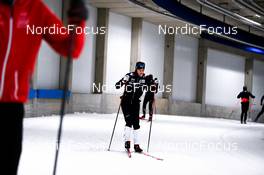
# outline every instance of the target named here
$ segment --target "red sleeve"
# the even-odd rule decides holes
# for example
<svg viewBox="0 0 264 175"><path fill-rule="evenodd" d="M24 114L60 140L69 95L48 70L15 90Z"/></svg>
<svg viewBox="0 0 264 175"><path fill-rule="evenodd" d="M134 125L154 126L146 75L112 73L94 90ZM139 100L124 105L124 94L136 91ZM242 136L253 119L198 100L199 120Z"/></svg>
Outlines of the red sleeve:
<svg viewBox="0 0 264 175"><path fill-rule="evenodd" d="M43 33L43 38L48 42L50 46L63 56L68 56L71 44L73 44L73 46L71 55L74 59L80 56L82 49L84 45L84 32L78 32L82 34L74 34L72 40L70 34L65 29L67 28L64 28L62 34L59 30L59 32L56 31L52 33L48 32ZM41 11L38 13L42 14L41 21L41 26L44 27L52 27L55 25L57 30L58 29L63 29L61 28L65 27L62 22L42 1L40 1L41 5L40 4ZM82 29L83 31L85 26L85 21L80 22L82 23L76 25L77 27Z"/></svg>

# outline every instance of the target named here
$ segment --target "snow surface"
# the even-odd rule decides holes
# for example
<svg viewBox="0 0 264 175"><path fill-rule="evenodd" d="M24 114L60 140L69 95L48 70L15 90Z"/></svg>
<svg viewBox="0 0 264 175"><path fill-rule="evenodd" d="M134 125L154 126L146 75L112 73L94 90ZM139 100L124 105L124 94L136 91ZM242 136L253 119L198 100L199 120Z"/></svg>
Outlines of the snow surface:
<svg viewBox="0 0 264 175"><path fill-rule="evenodd" d="M84 114L78 113L66 116L63 124L64 130L61 144L57 175L140 175L158 175L225 175L263 175L264 171L263 167L264 157L264 124L249 123L248 125L239 125L239 121L219 119L158 115L156 115L153 124L150 147L150 154L164 159L164 161L159 161L133 152L130 160L124 152L123 143L124 120L122 115L120 115L117 123L116 130L112 144L111 151L107 151L108 146L116 114ZM19 175L51 175L54 161L56 137L59 119L58 115L49 117L29 118L24 119L24 133L23 150L20 163L19 171ZM141 121L141 138L142 142L141 147L146 151L149 128L149 122L145 121Z"/></svg>

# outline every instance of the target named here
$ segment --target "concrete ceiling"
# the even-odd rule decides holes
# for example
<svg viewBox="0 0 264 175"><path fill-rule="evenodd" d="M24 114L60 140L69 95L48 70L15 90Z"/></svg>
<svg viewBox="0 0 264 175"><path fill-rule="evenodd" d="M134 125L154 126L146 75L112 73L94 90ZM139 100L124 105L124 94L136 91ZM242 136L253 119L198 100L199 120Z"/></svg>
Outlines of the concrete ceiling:
<svg viewBox="0 0 264 175"><path fill-rule="evenodd" d="M182 26L186 24L186 23L179 19L172 18L142 7L131 2L127 0L88 0L89 4L98 8L109 8L113 12L132 17L140 17L149 22L153 23L157 25L162 24L177 26ZM250 10L237 4L234 0L210 0L210 1L219 5L224 8L235 12L241 15L256 21L264 24L264 16L258 17L255 16L256 14ZM205 7L203 7L202 13L209 16L219 20L223 20L223 15L215 11ZM195 0L181 0L181 3L197 11L200 11L200 4ZM246 25L238 21L228 17L225 18L227 24L235 25L244 30L249 31L249 26ZM159 7L150 0L137 0L142 3L158 11L166 11ZM254 28L250 28L250 32L259 35L263 36L264 32ZM254 2L260 5L260 6L264 6L264 0L254 0Z"/></svg>
<svg viewBox="0 0 264 175"><path fill-rule="evenodd" d="M185 26L187 22L182 21L182 20L167 16L161 14L148 9L142 7L131 2L127 0L88 0L89 4L98 8L109 8L111 12L113 12L131 17L138 17L142 18L146 21L147 21L156 25L160 25L179 26ZM156 5L150 0L142 0L143 3L147 3L149 4ZM195 37L199 37L197 34ZM158 6L154 7L157 8L157 7Z"/></svg>
<svg viewBox="0 0 264 175"><path fill-rule="evenodd" d="M139 17L143 18L148 21L152 21L157 24L160 22L167 22L172 21L170 22L175 22L175 19L170 18L159 14L152 11L139 6L126 0L90 0L87 2L93 6L100 8L108 8L111 10L110 11L118 13L124 15L132 17Z"/></svg>
<svg viewBox="0 0 264 175"><path fill-rule="evenodd" d="M133 17L140 17L147 21L157 24L162 23L171 22L171 21L175 22L175 20L159 14L147 9L141 7L132 3L127 0L90 0L89 3L90 4L93 6L100 8L108 8L111 10L110 11L114 12L128 16Z"/></svg>

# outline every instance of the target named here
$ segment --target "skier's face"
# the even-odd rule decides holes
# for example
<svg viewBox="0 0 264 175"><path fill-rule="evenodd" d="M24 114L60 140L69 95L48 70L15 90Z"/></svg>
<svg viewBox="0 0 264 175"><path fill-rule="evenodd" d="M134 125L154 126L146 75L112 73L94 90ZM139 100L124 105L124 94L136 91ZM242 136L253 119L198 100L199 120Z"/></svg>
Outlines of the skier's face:
<svg viewBox="0 0 264 175"><path fill-rule="evenodd" d="M137 72L138 76L142 77L144 74L144 69L137 69Z"/></svg>

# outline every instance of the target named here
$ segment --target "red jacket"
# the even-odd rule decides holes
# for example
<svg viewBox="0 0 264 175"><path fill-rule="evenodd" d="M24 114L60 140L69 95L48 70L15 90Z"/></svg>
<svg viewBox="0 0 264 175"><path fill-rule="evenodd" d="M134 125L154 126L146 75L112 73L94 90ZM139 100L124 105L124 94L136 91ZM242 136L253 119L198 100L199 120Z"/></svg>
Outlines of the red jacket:
<svg viewBox="0 0 264 175"><path fill-rule="evenodd" d="M35 35L30 32L27 33L27 25L32 26L34 25L40 27L49 27L55 24L59 27L63 26L62 22L55 16L41 0L15 0L15 4L11 7L0 3L0 102L26 102L28 97L29 89L29 83L33 73L35 63L41 43L42 39L45 39L53 49L63 56L67 56L69 48L70 38L69 34L63 34L59 33L57 34L45 33L39 35L35 34ZM75 35L74 40L74 48L72 54L75 58L79 56L84 44L84 33ZM85 22L84 21L77 25L84 28Z"/></svg>

